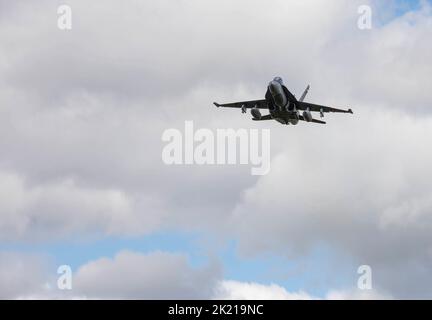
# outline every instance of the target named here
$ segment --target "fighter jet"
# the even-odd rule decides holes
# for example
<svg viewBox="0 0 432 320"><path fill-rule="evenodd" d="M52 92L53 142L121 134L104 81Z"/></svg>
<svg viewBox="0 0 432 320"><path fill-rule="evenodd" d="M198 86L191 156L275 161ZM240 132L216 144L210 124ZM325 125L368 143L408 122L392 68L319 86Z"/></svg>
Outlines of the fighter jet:
<svg viewBox="0 0 432 320"><path fill-rule="evenodd" d="M245 101L232 103L222 104L214 102L215 107L241 108L242 113L246 113L249 108L252 116L252 120L256 121L275 120L285 125L297 125L299 121L311 122L321 124L327 124L323 120L313 119L312 112L319 112L322 119L325 113L333 112L340 113L354 113L351 109L345 110L332 107L303 102L310 88L309 84L298 100L287 88L280 77L275 77L269 84L265 95L265 99L261 100ZM269 109L269 115L262 115L260 109Z"/></svg>

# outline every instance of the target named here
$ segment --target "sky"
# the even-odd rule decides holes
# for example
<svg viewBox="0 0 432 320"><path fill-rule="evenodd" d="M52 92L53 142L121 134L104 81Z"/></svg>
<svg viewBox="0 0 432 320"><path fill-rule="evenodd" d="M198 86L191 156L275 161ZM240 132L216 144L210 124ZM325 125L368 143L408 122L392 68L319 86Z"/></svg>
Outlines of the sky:
<svg viewBox="0 0 432 320"><path fill-rule="evenodd" d="M430 140L432 136L431 98L432 5L430 1L318 0L297 1L263 0L99 1L70 0L12 1L0 0L0 237L0 299L104 299L417 299L432 298L432 181ZM185 121L192 121L197 129L269 129L271 134L271 171L265 176L252 176L248 165L167 165L162 161L163 131L170 129L184 130ZM280 75L289 90L299 96L308 84L312 84L306 102L352 107L354 115L326 114L327 126L304 124L286 127L276 122L254 122L237 110L218 110L211 103L263 98L269 80ZM72 9L72 30L59 30L57 8L64 3ZM72 268L72 290L57 288L58 267L65 264ZM358 289L358 267L364 265L371 266L373 289ZM372 29L359 29L359 7L366 5L372 9Z"/></svg>

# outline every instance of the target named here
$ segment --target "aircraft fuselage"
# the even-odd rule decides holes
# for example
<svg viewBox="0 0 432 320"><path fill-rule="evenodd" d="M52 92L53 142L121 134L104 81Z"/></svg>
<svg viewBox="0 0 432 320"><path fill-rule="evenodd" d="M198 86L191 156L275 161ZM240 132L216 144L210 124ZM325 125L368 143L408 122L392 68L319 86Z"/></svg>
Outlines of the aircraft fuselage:
<svg viewBox="0 0 432 320"><path fill-rule="evenodd" d="M293 94L285 87L281 78L276 77L269 83L265 97L270 107L269 110L272 117L277 121L283 124L290 124L294 125L298 124L299 120L299 113L296 107L297 100Z"/></svg>

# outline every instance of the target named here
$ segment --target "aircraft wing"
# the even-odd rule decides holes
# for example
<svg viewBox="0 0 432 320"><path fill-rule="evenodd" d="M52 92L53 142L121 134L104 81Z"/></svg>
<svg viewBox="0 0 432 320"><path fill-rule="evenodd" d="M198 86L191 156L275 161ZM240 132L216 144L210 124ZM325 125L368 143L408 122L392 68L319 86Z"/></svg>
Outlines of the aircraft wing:
<svg viewBox="0 0 432 320"><path fill-rule="evenodd" d="M262 121L273 120L273 117L270 115L266 115L262 116L262 117L258 119L254 118L251 119L254 121Z"/></svg>
<svg viewBox="0 0 432 320"><path fill-rule="evenodd" d="M220 104L214 101L214 105L217 107L226 107L233 108L250 109L256 107L259 109L269 109L268 104L266 100L251 100L253 101L234 102L235 103Z"/></svg>
<svg viewBox="0 0 432 320"><path fill-rule="evenodd" d="M331 107L309 103L303 102L298 102L298 109L301 110L306 110L308 109L308 107L311 112L317 112L326 113L330 112L343 113L351 113L352 115L353 111L351 109L345 110Z"/></svg>

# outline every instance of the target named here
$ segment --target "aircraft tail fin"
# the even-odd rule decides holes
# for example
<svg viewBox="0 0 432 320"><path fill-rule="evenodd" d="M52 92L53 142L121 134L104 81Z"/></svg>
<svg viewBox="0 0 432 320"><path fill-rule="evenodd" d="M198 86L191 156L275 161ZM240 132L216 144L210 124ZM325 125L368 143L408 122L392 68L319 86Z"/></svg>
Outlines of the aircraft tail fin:
<svg viewBox="0 0 432 320"><path fill-rule="evenodd" d="M303 101L308 93L309 89L310 89L310 85L309 84L303 93L299 100L300 102L304 102Z"/></svg>

